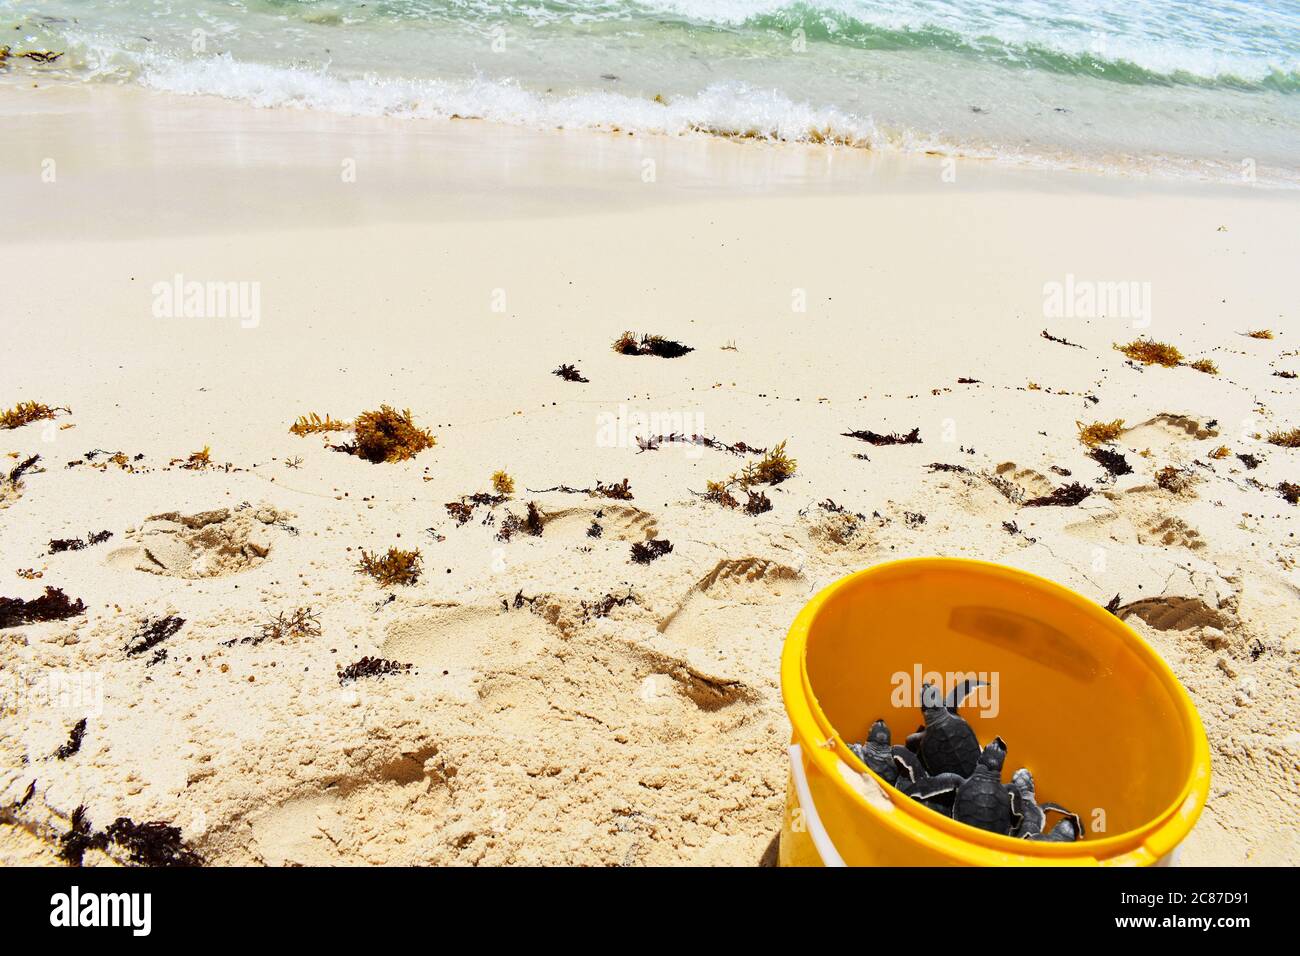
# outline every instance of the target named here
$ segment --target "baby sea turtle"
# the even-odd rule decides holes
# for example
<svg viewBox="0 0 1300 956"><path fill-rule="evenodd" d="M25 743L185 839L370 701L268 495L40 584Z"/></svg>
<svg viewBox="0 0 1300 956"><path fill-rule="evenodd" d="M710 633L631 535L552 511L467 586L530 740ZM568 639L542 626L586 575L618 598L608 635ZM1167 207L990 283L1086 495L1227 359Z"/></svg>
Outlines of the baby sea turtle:
<svg viewBox="0 0 1300 956"><path fill-rule="evenodd" d="M933 779L926 771L918 756L908 749L899 747L895 749L893 757L897 771L895 786L901 793L911 796L924 806L946 816L951 816L952 807L955 790L950 790L936 794L933 798L922 798L915 795L917 789L928 785Z"/></svg>
<svg viewBox="0 0 1300 956"><path fill-rule="evenodd" d="M850 749L873 771L891 785L896 784L899 770L894 757L895 751L902 751L913 757L905 748L893 745L891 732L884 719L877 719L870 728L867 740L864 744L849 744Z"/></svg>
<svg viewBox="0 0 1300 956"><path fill-rule="evenodd" d="M922 800L932 799L946 792L955 792L951 816L959 822L1001 835L1008 835L1011 828L1011 798L1001 779L1001 772L1006 754L1006 745L1000 737L995 737L978 756L975 768L965 779L954 773L942 773L917 786L911 795Z"/></svg>
<svg viewBox="0 0 1300 956"><path fill-rule="evenodd" d="M1083 831L1081 819L1076 814L1054 803L1046 802L1041 805L1037 803L1033 777L1027 769L1022 768L1014 772L1011 783L1005 785L1011 800L1011 809L1013 821L1012 837L1048 842L1073 842L1081 838ZM1047 811L1059 812L1063 817L1049 832L1044 833Z"/></svg>
<svg viewBox="0 0 1300 956"><path fill-rule="evenodd" d="M980 746L972 727L956 712L960 702L982 682L966 681L954 688L945 701L936 685L927 683L922 686L920 705L925 721L923 728L908 738L908 746L918 753L928 772L933 776L949 773L957 774L962 778L970 777L980 757Z"/></svg>

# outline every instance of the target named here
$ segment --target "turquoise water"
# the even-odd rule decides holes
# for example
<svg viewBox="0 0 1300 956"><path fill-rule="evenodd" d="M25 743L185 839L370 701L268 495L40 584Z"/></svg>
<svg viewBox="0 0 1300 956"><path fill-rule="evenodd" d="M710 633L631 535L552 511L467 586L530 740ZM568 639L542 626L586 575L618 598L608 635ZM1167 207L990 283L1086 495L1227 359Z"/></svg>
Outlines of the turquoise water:
<svg viewBox="0 0 1300 956"><path fill-rule="evenodd" d="M1294 185L1300 182L1300 0L1131 0L922 0L910 4L877 0L365 0L52 0L46 4L0 0L0 28L11 48L67 50L53 66L9 60L8 74L44 72L52 80L131 83L166 92L217 95L265 106L413 117L477 117L532 126L738 136L912 151Z"/></svg>

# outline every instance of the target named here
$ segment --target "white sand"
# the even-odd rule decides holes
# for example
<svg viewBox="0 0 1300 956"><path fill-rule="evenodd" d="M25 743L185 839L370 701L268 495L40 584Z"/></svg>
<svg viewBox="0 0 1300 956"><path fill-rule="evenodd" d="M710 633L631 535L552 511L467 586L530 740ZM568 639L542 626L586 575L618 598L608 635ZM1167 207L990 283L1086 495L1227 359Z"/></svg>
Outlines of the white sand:
<svg viewBox="0 0 1300 956"><path fill-rule="evenodd" d="M1195 598L1182 614L1129 619L1172 664L1198 705L1214 750L1211 803L1185 847L1185 863L1298 863L1296 510L1267 486L1300 481L1300 454L1252 437L1300 423L1296 382L1271 373L1299 368L1293 277L1297 199L1247 188L1169 186L962 164L948 183L940 159L889 159L848 151L336 118L117 92L1 89L7 148L0 165L4 289L0 406L30 399L73 409L54 421L0 432L0 454L42 460L0 504L0 595L33 597L52 584L87 602L86 616L0 631L6 717L0 728L0 804L36 792L0 829L0 862L56 862L56 838L79 803L98 827L120 816L173 821L211 863L753 864L771 856L783 809L787 733L775 667L786 627L809 595L839 576L885 559L925 553L974 556L1036 571L1096 599ZM645 454L603 426L621 413L762 447L787 439L799 474L768 492L774 510L753 518L692 495L753 459L673 444ZM1043 318L1043 284L1066 279L1151 283L1151 336L1216 362L1221 372L1129 367L1111 345L1137 336L1128 318ZM347 435L292 437L288 424L310 410L346 419L382 403L409 408L439 443L408 463L374 465L323 447ZM259 283L260 319L153 317L153 286L185 279ZM1006 474L1035 495L1074 478L1099 488L1077 508L1018 509L978 475L930 474L931 461ZM1136 472L1108 485L1077 439L1075 422L1120 418L1137 427L1119 440ZM415 587L383 589L353 570L361 549L420 548L425 572ZM48 704L51 673L103 690L78 755L51 759L85 707ZM321 616L322 636L228 647L277 613L310 604ZM457 527L442 504L488 487L500 467L517 479L516 499ZM662 333L697 349L680 359L617 356L608 345L624 329ZM141 619L183 616L160 664L123 652ZM415 663L419 671L340 686L335 670L370 654ZM535 489L628 477L635 499L624 504ZM500 521L534 499L543 510L544 534L496 541ZM234 508L212 536L146 519ZM875 448L840 433L916 428L923 444ZM1183 497L1153 486L1156 469L1189 463L1200 481ZM130 470L66 465L93 448L144 456ZM849 539L828 532L825 498L868 516ZM630 542L658 535L675 549L648 567L629 562ZM84 550L48 556L47 541L107 529L114 538ZM581 605L631 590L636 599L600 618ZM218 470L167 466L207 445ZM574 362L591 383L567 383L549 372ZM159 563L141 559L149 537L173 549ZM1268 342L1240 334L1264 326L1279 334ZM1044 341L1043 328L1084 348ZM1248 472L1236 452L1264 459ZM598 510L603 537L585 534Z"/></svg>

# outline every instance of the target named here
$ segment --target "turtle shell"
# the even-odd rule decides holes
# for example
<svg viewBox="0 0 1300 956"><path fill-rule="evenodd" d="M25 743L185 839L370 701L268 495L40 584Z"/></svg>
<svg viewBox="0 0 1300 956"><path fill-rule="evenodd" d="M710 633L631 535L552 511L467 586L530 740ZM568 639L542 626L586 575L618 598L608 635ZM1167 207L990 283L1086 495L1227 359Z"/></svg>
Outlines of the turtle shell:
<svg viewBox="0 0 1300 956"><path fill-rule="evenodd" d="M970 826L1007 836L1011 827L1011 807L1010 796L997 778L981 769L958 789L953 807L953 818Z"/></svg>
<svg viewBox="0 0 1300 956"><path fill-rule="evenodd" d="M941 716L928 722L924 735L920 743L920 755L929 773L934 776L943 773L956 773L963 777L969 777L974 771L981 753L981 748L973 730L962 717L942 711Z"/></svg>

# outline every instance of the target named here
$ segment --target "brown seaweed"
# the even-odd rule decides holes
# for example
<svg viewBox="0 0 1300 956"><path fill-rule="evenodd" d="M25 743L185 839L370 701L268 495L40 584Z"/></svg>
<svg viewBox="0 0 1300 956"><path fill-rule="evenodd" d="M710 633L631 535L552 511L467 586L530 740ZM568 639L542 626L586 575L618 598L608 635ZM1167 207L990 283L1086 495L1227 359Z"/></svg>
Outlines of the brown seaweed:
<svg viewBox="0 0 1300 956"><path fill-rule="evenodd" d="M1288 430L1276 430L1268 434L1267 441L1271 444L1277 446L1289 448L1300 448L1300 427L1295 427Z"/></svg>
<svg viewBox="0 0 1300 956"><path fill-rule="evenodd" d="M186 844L182 838L180 829L163 821L151 821L138 824L126 817L119 817L105 832L108 841L125 851L130 862L141 866L156 867L193 867L203 865L204 859Z"/></svg>
<svg viewBox="0 0 1300 956"><path fill-rule="evenodd" d="M1063 338L1054 336L1044 329L1040 334L1042 338L1055 343L1077 348L1084 349L1084 347L1075 343L1070 342Z"/></svg>
<svg viewBox="0 0 1300 956"><path fill-rule="evenodd" d="M1165 367L1176 367L1182 363L1183 356L1179 349L1171 344L1140 338L1123 345L1116 344L1112 346L1130 359L1146 365L1159 365Z"/></svg>
<svg viewBox="0 0 1300 956"><path fill-rule="evenodd" d="M1023 502L1026 507L1061 506L1075 506L1087 498L1092 494L1093 489L1078 482L1073 482L1057 488L1048 495L1033 498Z"/></svg>
<svg viewBox="0 0 1300 956"><path fill-rule="evenodd" d="M1133 470L1123 454L1103 447L1093 447L1088 456L1102 466L1111 476L1116 477L1132 473Z"/></svg>
<svg viewBox="0 0 1300 956"><path fill-rule="evenodd" d="M1236 456L1248 470L1254 470L1260 465L1261 459L1250 453L1238 453Z"/></svg>
<svg viewBox="0 0 1300 956"><path fill-rule="evenodd" d="M407 460L436 444L436 440L430 431L415 425L409 408L400 412L385 404L377 410L367 411L357 416L353 427L354 442L330 447L351 454L373 463L391 463Z"/></svg>
<svg viewBox="0 0 1300 956"><path fill-rule="evenodd" d="M1281 481L1277 487L1278 493L1290 504L1295 505L1300 503L1300 484L1287 481Z"/></svg>
<svg viewBox="0 0 1300 956"><path fill-rule="evenodd" d="M767 454L767 449L740 442L729 444L712 437L694 434L688 436L681 433L673 433L637 438L639 452L658 450L663 442L692 444L737 455L753 454L762 455Z"/></svg>
<svg viewBox="0 0 1300 956"><path fill-rule="evenodd" d="M625 355L650 355L666 358L676 358L692 352L694 348L658 335L646 334L639 336L630 331L625 331L614 342L613 351Z"/></svg>
<svg viewBox="0 0 1300 956"><path fill-rule="evenodd" d="M382 677L390 674L405 673L410 671L413 665L379 657L365 656L358 661L336 671L340 686L363 678L376 677Z"/></svg>
<svg viewBox="0 0 1300 956"><path fill-rule="evenodd" d="M922 441L919 434L919 426L906 434L898 433L881 434L870 430L858 430L841 433L844 437L849 437L861 440L876 446L881 446L907 444L918 444Z"/></svg>
<svg viewBox="0 0 1300 956"><path fill-rule="evenodd" d="M91 546L103 543L112 537L112 531L104 530L99 532L92 532L88 534L86 539L77 538L67 539L51 539L48 543L49 553L54 554L69 551L79 551Z"/></svg>
<svg viewBox="0 0 1300 956"><path fill-rule="evenodd" d="M669 540L652 538L644 542L634 543L631 548L631 560L636 563L648 565L653 561L673 551L673 546Z"/></svg>
<svg viewBox="0 0 1300 956"><path fill-rule="evenodd" d="M70 600L61 588L47 586L42 596L29 600L18 598L0 597L0 629L12 628L24 624L63 620L85 613L86 607L81 599Z"/></svg>
<svg viewBox="0 0 1300 956"><path fill-rule="evenodd" d="M68 741L56 749L53 755L57 760L65 760L78 753L81 747L88 722L87 718L83 717L73 727L70 732Z"/></svg>
<svg viewBox="0 0 1300 956"><path fill-rule="evenodd" d="M176 634L185 623L185 619L175 616L165 616L160 618L150 620L146 619L124 648L128 656L137 656L151 649Z"/></svg>
<svg viewBox="0 0 1300 956"><path fill-rule="evenodd" d="M7 429L15 429L37 421L53 419L58 411L71 412L67 407L52 407L42 403L31 401L17 403L12 409L0 411L0 428Z"/></svg>
<svg viewBox="0 0 1300 956"><path fill-rule="evenodd" d="M569 382L586 383L589 381L573 364L562 364L551 373Z"/></svg>
<svg viewBox="0 0 1300 956"><path fill-rule="evenodd" d="M316 412L312 412L307 415L299 417L289 429L290 433L301 437L309 434L324 433L335 431L344 431L353 428L352 423L332 419L328 413L323 419Z"/></svg>
<svg viewBox="0 0 1300 956"><path fill-rule="evenodd" d="M419 550L402 550L391 546L387 552L381 555L362 550L360 559L356 568L357 573L369 575L384 587L399 586L412 586L418 581L422 568L422 556Z"/></svg>
<svg viewBox="0 0 1300 956"><path fill-rule="evenodd" d="M516 534L521 532L533 536L542 536L543 522L539 508L535 501L528 501L527 510L524 518L514 514L508 514L502 522L496 536L498 540L508 541Z"/></svg>

